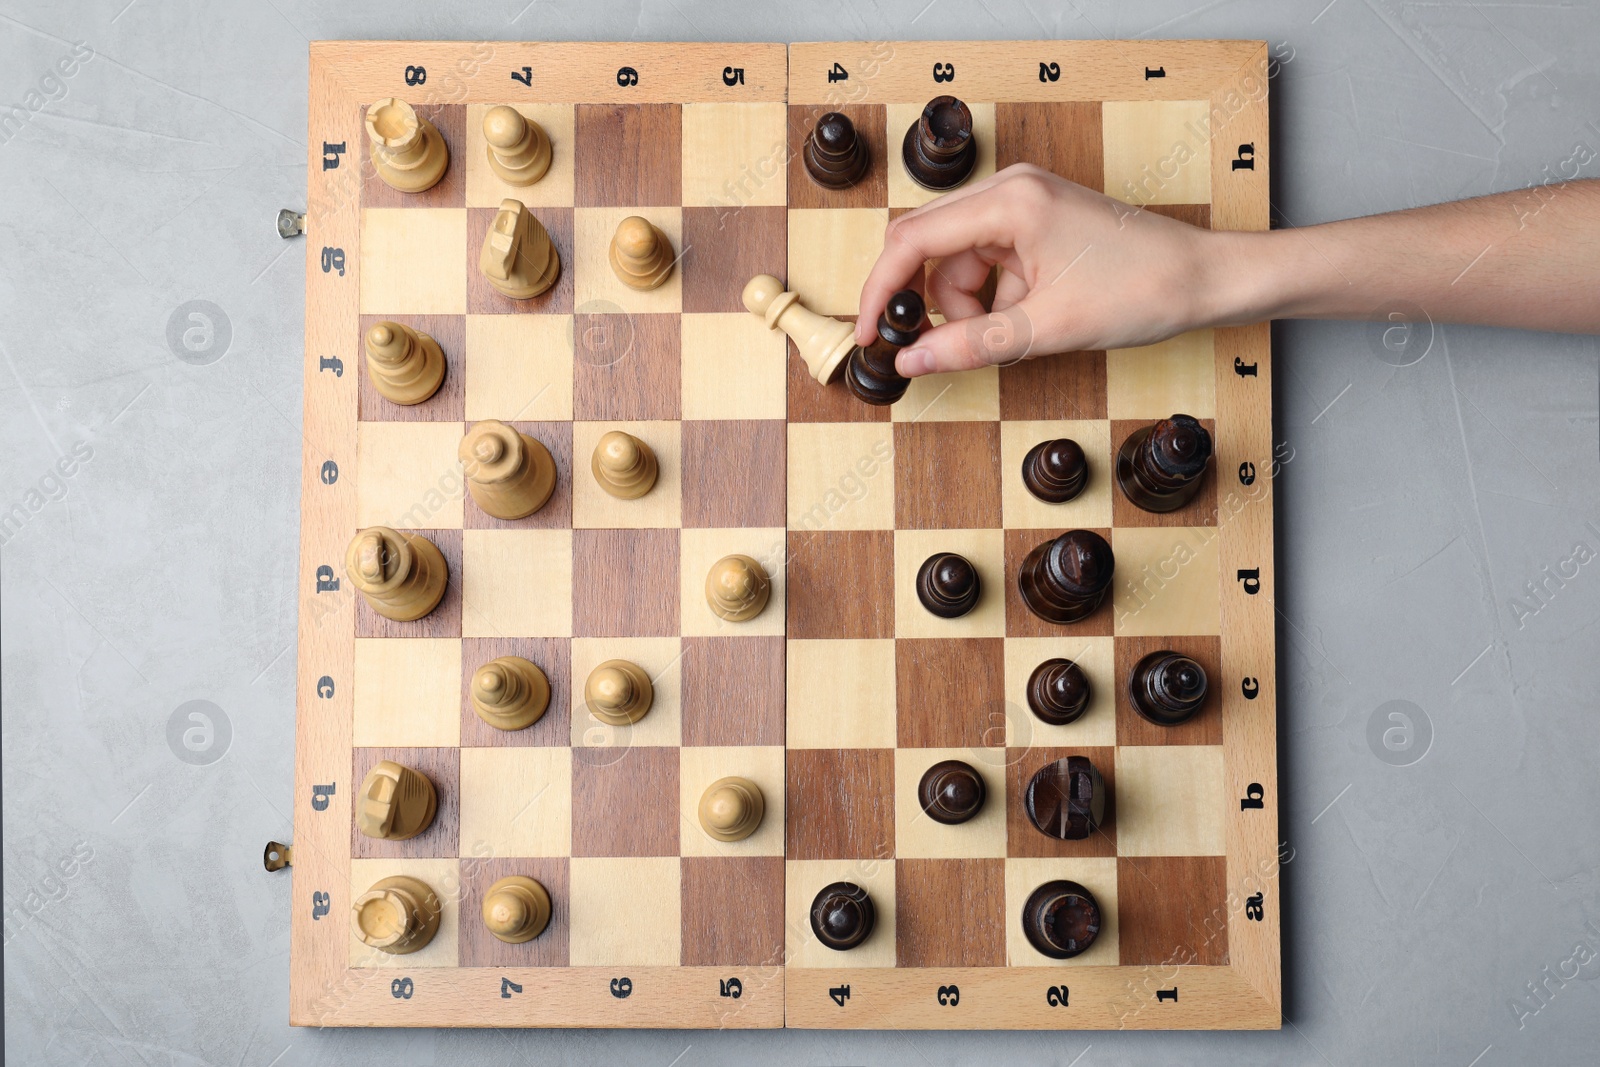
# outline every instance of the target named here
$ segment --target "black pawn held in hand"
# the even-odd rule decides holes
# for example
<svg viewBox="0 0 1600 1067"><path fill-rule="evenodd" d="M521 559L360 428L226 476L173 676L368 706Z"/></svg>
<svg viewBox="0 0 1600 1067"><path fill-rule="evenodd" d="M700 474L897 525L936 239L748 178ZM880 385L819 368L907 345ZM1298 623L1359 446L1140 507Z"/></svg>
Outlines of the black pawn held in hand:
<svg viewBox="0 0 1600 1067"><path fill-rule="evenodd" d="M899 375L895 369L895 357L899 351L915 342L921 331L925 310L922 296L913 290L903 290L892 297L877 324L878 339L865 348L857 348L851 354L845 375L845 384L852 395L868 404L880 406L893 404L903 396L909 385L909 380Z"/></svg>
<svg viewBox="0 0 1600 1067"><path fill-rule="evenodd" d="M1066 959L1079 955L1092 945L1102 925L1101 911L1094 896L1082 885L1068 880L1055 880L1041 885L1030 895L1023 909L1022 924L1025 935L1032 946L1043 955L1055 959Z"/></svg>
<svg viewBox="0 0 1600 1067"><path fill-rule="evenodd" d="M978 574L971 562L959 554L944 552L931 556L920 566L916 580L916 590L919 600L927 611L941 618L952 619L966 615L976 606L980 593L980 582Z"/></svg>
<svg viewBox="0 0 1600 1067"><path fill-rule="evenodd" d="M1148 721L1161 726L1175 726L1188 720L1200 711L1205 701L1208 685L1206 673L1199 663L1176 652L1164 650L1147 654L1136 665L1129 678L1130 701L1135 711Z"/></svg>
<svg viewBox="0 0 1600 1067"><path fill-rule="evenodd" d="M1210 434L1195 418L1180 413L1133 432L1119 448L1116 465L1116 479L1127 499L1143 510L1155 513L1174 511L1190 501L1201 488L1205 471L1213 450Z"/></svg>
<svg viewBox="0 0 1600 1067"><path fill-rule="evenodd" d="M876 921L875 907L869 893L860 886L850 882L835 882L824 887L816 896L810 909L810 922L813 933L824 946L839 951L851 949L862 943L870 936Z"/></svg>
<svg viewBox="0 0 1600 1067"><path fill-rule="evenodd" d="M1078 621L1093 613L1099 606L1110 587L1114 571L1114 558L1111 547L1100 535L1088 530L1071 530L1030 550L1023 561L1017 577L1018 588L1025 604L1033 614L1047 621L1062 624Z"/></svg>
<svg viewBox="0 0 1600 1067"><path fill-rule="evenodd" d="M1046 503L1064 503L1077 497L1086 485L1088 470L1087 461L1080 445L1067 437L1038 443L1025 455L1022 466L1022 479L1025 486L1034 497Z"/></svg>
<svg viewBox="0 0 1600 1067"><path fill-rule="evenodd" d="M977 144L973 134L973 122L970 108L954 96L945 95L934 98L925 106L918 120L909 127L903 140L902 155L908 175L920 185L931 190L944 191L961 184L972 173L977 157Z"/></svg>
<svg viewBox="0 0 1600 1067"><path fill-rule="evenodd" d="M843 113L829 112L819 118L802 150L803 163L810 178L821 186L835 190L847 188L860 180L870 166L870 156L865 141L859 137L851 120Z"/></svg>

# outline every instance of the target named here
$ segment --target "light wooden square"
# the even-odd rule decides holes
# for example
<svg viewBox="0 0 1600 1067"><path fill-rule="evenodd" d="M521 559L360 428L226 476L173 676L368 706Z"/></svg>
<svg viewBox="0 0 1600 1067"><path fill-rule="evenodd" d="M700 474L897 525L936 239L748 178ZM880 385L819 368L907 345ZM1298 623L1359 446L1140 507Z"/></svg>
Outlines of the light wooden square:
<svg viewBox="0 0 1600 1067"><path fill-rule="evenodd" d="M878 859L811 860L786 862L785 924L787 966L794 968L891 968L896 966L896 915L895 862L893 858ZM818 942L810 924L810 908L817 893L826 886L837 881L851 882L867 890L873 902L876 917L874 929L865 942L847 951L836 951Z"/></svg>
<svg viewBox="0 0 1600 1067"><path fill-rule="evenodd" d="M1218 527L1118 527L1114 532L1113 545L1116 561L1114 584L1114 633L1121 636L1212 635L1220 633L1219 585L1220 567Z"/></svg>
<svg viewBox="0 0 1600 1067"><path fill-rule="evenodd" d="M1226 854L1223 747L1219 746L1165 745L1122 747L1116 751L1116 829L1118 854L1126 856L1194 856Z"/></svg>
<svg viewBox="0 0 1600 1067"><path fill-rule="evenodd" d="M579 313L682 313L682 272L683 240L682 209L677 207L618 207L614 208L578 208L575 212L575 252L574 279L576 308ZM653 290L643 292L630 288L618 279L609 259L609 249L617 228L623 219L634 215L642 216L658 227L669 239L678 262L665 282ZM700 255L716 255L715 249L702 249Z"/></svg>
<svg viewBox="0 0 1600 1067"><path fill-rule="evenodd" d="M789 640L786 647L786 745L790 748L859 749L896 747L897 727L895 642L889 639L853 640Z"/></svg>
<svg viewBox="0 0 1600 1067"><path fill-rule="evenodd" d="M681 743L681 641L675 637L626 637L622 638L574 638L571 647L571 659L573 706L571 718L571 744L576 748L676 747ZM610 659L624 659L641 667L651 678L654 694L650 709L639 721L630 725L616 726L603 722L590 713L584 700L584 692L588 677L598 665Z"/></svg>
<svg viewBox="0 0 1600 1067"><path fill-rule="evenodd" d="M858 313L862 286L883 248L883 239L888 220L887 208L856 208L848 209L791 209L787 218L788 246L788 288L797 294L802 304L812 311L828 316L853 316Z"/></svg>
<svg viewBox="0 0 1600 1067"><path fill-rule="evenodd" d="M909 175L904 164L903 145L907 130L919 120L926 101L919 103L891 103L887 105L888 193L890 207L918 207L935 199L943 193L919 186ZM996 173L996 109L993 103L966 102L972 116L972 131L977 144L977 157L972 173L963 183L963 187Z"/></svg>
<svg viewBox="0 0 1600 1067"><path fill-rule="evenodd" d="M787 106L781 102L754 103L685 103L682 108L682 191L684 205L735 209L745 206L783 206L786 202Z"/></svg>
<svg viewBox="0 0 1600 1067"><path fill-rule="evenodd" d="M369 859L353 858L349 870L352 902L382 879L402 875L418 878L432 889L442 905L439 928L428 945L414 953L392 954L368 947L356 937L350 914L329 914L322 920L342 922L348 931L349 965L354 968L372 968L409 969L459 966L460 905L463 892L459 860L448 858L393 858Z"/></svg>
<svg viewBox="0 0 1600 1067"><path fill-rule="evenodd" d="M893 529L895 524L894 489L894 433L892 423L790 423L788 427L787 480L788 526L795 531Z"/></svg>
<svg viewBox="0 0 1600 1067"><path fill-rule="evenodd" d="M1009 858L1005 861L1006 925L1007 965L1014 967L1056 967L1117 966L1120 959L1118 923L1118 882L1117 863L1114 857L1066 857L1060 858ZM1093 895L1101 911L1102 925L1093 945L1080 955L1066 960L1054 959L1038 952L1026 938L1021 925L1021 916L1029 895L1043 883L1062 879L1077 882Z"/></svg>
<svg viewBox="0 0 1600 1067"><path fill-rule="evenodd" d="M460 744L461 643L458 639L404 638L357 638L354 643L353 698L353 745L357 747L452 747Z"/></svg>
<svg viewBox="0 0 1600 1067"><path fill-rule="evenodd" d="M1113 472L1110 459L1110 425L1108 420L1062 420L1058 421L1006 421L1001 423L1002 509L1004 526L1014 529L1091 529L1112 527ZM1082 492L1072 500L1059 504L1042 501L1028 490L1022 479L1022 465L1028 451L1041 442L1059 438L1071 438L1083 448L1088 467L1088 477Z"/></svg>
<svg viewBox="0 0 1600 1067"><path fill-rule="evenodd" d="M552 149L551 163L545 175L532 185L516 186L504 182L488 163L488 145L483 130L484 116L495 104L467 104L466 125L466 160L451 163L466 166L466 202L469 207L498 207L503 198L517 199L529 208L552 207L572 207L575 201L574 152L575 104L511 104L524 117L539 124L549 137Z"/></svg>
<svg viewBox="0 0 1600 1067"><path fill-rule="evenodd" d="M780 746L740 746L736 747L689 747L680 749L679 783L680 787L680 854L684 856L782 856L785 850L784 804L785 776L784 748ZM729 776L740 776L755 782L762 792L765 808L763 819L754 833L740 842L723 842L706 834L698 819L699 803L706 789L716 780Z"/></svg>
<svg viewBox="0 0 1600 1067"><path fill-rule="evenodd" d="M682 416L686 419L786 419L786 337L782 331L769 329L762 319L747 313L685 314L681 319Z"/></svg>
<svg viewBox="0 0 1600 1067"><path fill-rule="evenodd" d="M1016 748L1113 746L1115 742L1115 694L1119 683L1114 666L1114 639L1110 637L1067 636L1043 638L1006 638L1004 648L1007 717L1006 746ZM1068 725L1050 725L1038 719L1029 709L1026 692L1029 678L1038 664L1055 657L1070 659L1083 669L1090 683L1090 705L1079 719Z"/></svg>
<svg viewBox="0 0 1600 1067"><path fill-rule="evenodd" d="M573 967L619 965L648 966L677 966L681 959L681 875L679 857L623 857L619 858L574 858L569 866L570 963Z"/></svg>
<svg viewBox="0 0 1600 1067"><path fill-rule="evenodd" d="M1104 189L1109 196L1134 204L1208 204L1211 200L1211 149L1209 103L1201 101L1105 101L1102 106Z"/></svg>
<svg viewBox="0 0 1600 1067"><path fill-rule="evenodd" d="M1133 349L1109 350L1107 354L1107 406L1111 419L1162 419L1177 413L1188 414L1198 419L1214 418L1215 414L1216 379L1213 330L1205 329L1181 334L1159 344Z"/></svg>
<svg viewBox="0 0 1600 1067"><path fill-rule="evenodd" d="M402 529L460 529L463 525L464 483L457 450L464 431L461 422L357 422L356 522L358 527L381 525Z"/></svg>
<svg viewBox="0 0 1600 1067"><path fill-rule="evenodd" d="M990 366L956 373L926 375L913 379L905 395L890 408L891 420L899 422L976 421L991 421L999 419L999 367Z"/></svg>
<svg viewBox="0 0 1600 1067"><path fill-rule="evenodd" d="M674 528L682 525L682 445L680 424L674 420L637 421L575 422L573 428L573 526L582 529L617 529ZM601 437L610 430L620 430L633 435L649 446L658 460L657 482L644 496L631 499L618 498L606 492L595 479L591 466L593 453Z"/></svg>
<svg viewBox="0 0 1600 1067"><path fill-rule="evenodd" d="M681 533L680 582L681 634L685 636L782 636L785 631L786 601L786 578L783 565L786 558L786 535L783 529L734 528L730 529L684 529ZM729 622L713 614L705 597L705 580L713 564L723 557L735 553L747 555L757 560L768 573L771 583L770 599L760 614L744 622Z"/></svg>
<svg viewBox="0 0 1600 1067"><path fill-rule="evenodd" d="M963 858L1004 857L1007 851L1005 749L945 749L899 748L894 752L895 858ZM987 791L985 803L976 816L962 824L946 825L928 817L919 803L918 788L922 775L937 762L951 759L965 762L981 775Z"/></svg>
<svg viewBox="0 0 1600 1067"><path fill-rule="evenodd" d="M568 421L573 415L573 318L568 315L468 315L465 321L465 415L471 421L493 418L505 421Z"/></svg>
<svg viewBox="0 0 1600 1067"><path fill-rule="evenodd" d="M468 530L464 532L463 597L462 627L466 637L569 637L572 631L572 535L570 530Z"/></svg>
<svg viewBox="0 0 1600 1067"><path fill-rule="evenodd" d="M464 314L466 309L466 209L445 208L366 208L362 213L360 257L360 312L371 314Z"/></svg>
<svg viewBox="0 0 1600 1067"><path fill-rule="evenodd" d="M565 747L523 746L504 748L464 748L460 750L460 849L461 855L505 857L563 857L571 855L571 829L572 753Z"/></svg>
<svg viewBox="0 0 1600 1067"><path fill-rule="evenodd" d="M942 638L1003 637L1005 629L1005 569L1002 531L998 530L963 529L959 530L896 530L895 535L895 636L903 638ZM946 619L934 615L922 606L915 589L918 570L928 557L943 551L954 552L966 557L978 572L980 583L979 601L970 613L955 619Z"/></svg>

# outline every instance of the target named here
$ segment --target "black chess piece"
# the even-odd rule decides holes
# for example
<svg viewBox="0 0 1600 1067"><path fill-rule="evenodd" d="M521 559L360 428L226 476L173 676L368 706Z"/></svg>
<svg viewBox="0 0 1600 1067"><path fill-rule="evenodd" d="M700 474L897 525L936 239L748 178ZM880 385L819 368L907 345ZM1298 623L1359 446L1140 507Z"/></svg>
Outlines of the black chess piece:
<svg viewBox="0 0 1600 1067"><path fill-rule="evenodd" d="M908 127L902 146L902 155L907 172L918 184L931 190L945 191L961 184L972 172L977 156L977 144L973 133L971 112L965 103L953 96L945 95L930 100L915 123Z"/></svg>
<svg viewBox="0 0 1600 1067"><path fill-rule="evenodd" d="M1114 558L1111 547L1100 535L1088 530L1073 530L1035 546L1023 560L1017 578L1018 588L1025 604L1033 614L1049 622L1065 624L1085 618L1097 609L1110 588L1114 570Z"/></svg>
<svg viewBox="0 0 1600 1067"><path fill-rule="evenodd" d="M1133 709L1149 722L1164 726L1174 726L1187 721L1200 711L1206 699L1208 685L1206 673L1199 663L1190 658L1169 650L1161 650L1146 655L1136 664L1129 678L1129 695Z"/></svg>
<svg viewBox="0 0 1600 1067"><path fill-rule="evenodd" d="M980 593L980 580L977 572L969 560L957 553L941 552L928 557L919 569L916 580L917 595L924 608L940 618L954 619L967 614L976 606Z"/></svg>
<svg viewBox="0 0 1600 1067"><path fill-rule="evenodd" d="M1086 485L1088 472L1087 462L1081 446L1071 439L1062 438L1041 442L1031 448L1024 458L1022 466L1022 481L1032 495L1046 503L1064 503L1077 497Z"/></svg>
<svg viewBox="0 0 1600 1067"><path fill-rule="evenodd" d="M1200 422L1189 415L1176 414L1130 434L1119 448L1116 465L1116 480L1129 501L1144 510L1155 513L1173 512L1191 500L1200 489L1213 446L1210 434Z"/></svg>
<svg viewBox="0 0 1600 1067"><path fill-rule="evenodd" d="M1067 959L1085 952L1093 943L1102 925L1101 911L1092 893L1080 884L1066 880L1055 880L1041 885L1030 895L1023 909L1022 924L1025 935L1032 946L1042 954L1054 959Z"/></svg>
<svg viewBox="0 0 1600 1067"><path fill-rule="evenodd" d="M986 787L982 778L972 766L959 760L943 760L929 767L920 780L918 790L919 803L925 813L935 821L951 825L965 822L977 815L985 802Z"/></svg>
<svg viewBox="0 0 1600 1067"><path fill-rule="evenodd" d="M870 156L865 139L859 136L851 120L840 112L829 112L819 118L802 150L802 158L809 177L819 185L836 190L847 188L862 179L870 165Z"/></svg>
<svg viewBox="0 0 1600 1067"><path fill-rule="evenodd" d="M868 346L852 350L846 367L845 384L853 396L866 403L879 406L892 404L904 396L910 381L895 371L895 357L900 350L912 344L919 336L926 310L922 297L913 290L904 290L892 296L877 323L878 339Z"/></svg>
<svg viewBox="0 0 1600 1067"><path fill-rule="evenodd" d="M1103 824L1107 791L1102 776L1086 756L1069 756L1046 764L1033 775L1024 792L1024 806L1030 820L1043 834L1063 840L1080 840L1086 838Z"/></svg>
<svg viewBox="0 0 1600 1067"><path fill-rule="evenodd" d="M1030 675L1026 691L1029 707L1038 719L1052 725L1067 725L1079 719L1087 709L1091 695L1090 683L1084 671L1074 661L1064 658L1052 658L1040 663Z"/></svg>
<svg viewBox="0 0 1600 1067"><path fill-rule="evenodd" d="M820 942L829 948L841 951L856 947L870 936L876 921L875 907L868 892L857 884L842 881L829 884L816 894L810 909L810 922L813 932Z"/></svg>

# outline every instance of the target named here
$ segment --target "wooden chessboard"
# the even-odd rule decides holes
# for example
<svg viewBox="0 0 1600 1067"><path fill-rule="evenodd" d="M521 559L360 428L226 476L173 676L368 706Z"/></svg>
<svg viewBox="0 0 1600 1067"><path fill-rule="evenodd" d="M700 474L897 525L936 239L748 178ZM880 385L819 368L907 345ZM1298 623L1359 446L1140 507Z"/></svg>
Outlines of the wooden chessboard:
<svg viewBox="0 0 1600 1067"><path fill-rule="evenodd" d="M978 176L1022 159L1199 226L1267 227L1266 49L1258 42L748 44L318 42L311 47L305 402L290 1018L298 1025L1063 1028L1275 1028L1279 1001L1269 341L1266 326L1202 332L1138 352L1085 353L917 384L893 409L867 409L811 380L786 339L743 310L739 291L754 273L778 274L816 311L849 318L889 217L928 199L898 163L898 140L927 98L951 91L970 104L980 145ZM1216 465L1199 500L1166 517L1133 510L1110 485L1110 456L1132 427L1177 411L1199 416L1215 431ZM1113 543L1119 575L1113 602L1075 626L1047 627L1022 609L1009 578L1030 545L1069 527L1096 528ZM446 600L422 621L396 624L374 614L342 575L345 547L357 529L379 523L429 536L451 567ZM463 492L456 447L468 424L487 417L509 421L549 446L560 472L551 504L515 523L486 517ZM1034 768L1067 752L1091 755L1114 790L1105 832L1083 843L1052 843L1026 825L1016 795ZM477 272L478 247L502 197L522 199L551 233L563 267L556 287L530 302L504 299ZM451 167L433 190L404 196L374 176L361 123L368 103L405 98L445 136ZM351 934L350 902L381 876L419 876L445 901L440 933L422 952L388 957ZM368 382L360 336L380 318L424 329L441 343L450 368L439 394L412 409L389 404ZM1163 732L1130 714L1120 682L1141 650L1183 650L1205 664L1217 695L1197 720ZM386 758L423 770L440 793L435 825L409 842L378 842L354 832L351 798L367 769ZM1090 952L1060 963L1032 952L1016 921L1021 900L1039 881L1066 877L1090 887L1110 919ZM508 735L483 725L465 698L473 669L505 653L527 656L552 680L551 709L532 728ZM796 150L816 114L844 109L872 143L873 171L853 189L831 194L808 182ZM502 102L544 125L555 147L550 174L530 188L504 186L488 167L481 117ZM495 941L476 918L486 886L512 872L538 878L555 901L551 928L523 946ZM682 256L665 287L640 294L617 283L605 255L616 222L633 213L658 224ZM837 954L814 942L805 915L817 887L844 876L870 888L879 928L861 949ZM907 576L935 549L962 551L980 568L986 595L971 616L946 622L919 611ZM946 828L923 817L911 793L925 766L951 755L974 764L990 784L990 802L978 820ZM656 705L631 729L589 717L579 694L591 667L613 655L637 661L656 678ZM707 609L700 586L712 561L735 550L763 560L774 579L773 601L756 621L725 624ZM1070 727L1047 727L1029 715L1019 687L1038 659L1074 657L1097 688L1091 712ZM1041 505L1021 488L1021 453L1046 436L1074 436L1091 458L1090 488L1066 506ZM596 439L617 427L653 445L663 473L648 497L622 502L599 492L585 466ZM728 773L755 779L768 799L763 827L745 842L711 842L694 813L704 785Z"/></svg>

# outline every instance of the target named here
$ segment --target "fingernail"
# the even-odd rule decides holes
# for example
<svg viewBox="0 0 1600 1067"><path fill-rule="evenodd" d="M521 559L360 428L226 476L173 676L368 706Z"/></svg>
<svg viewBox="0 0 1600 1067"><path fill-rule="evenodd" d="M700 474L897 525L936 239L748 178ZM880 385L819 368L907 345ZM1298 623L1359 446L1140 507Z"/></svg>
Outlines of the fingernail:
<svg viewBox="0 0 1600 1067"><path fill-rule="evenodd" d="M896 369L904 377L914 377L925 373L931 368L932 354L930 350L918 347L901 351L896 358Z"/></svg>

